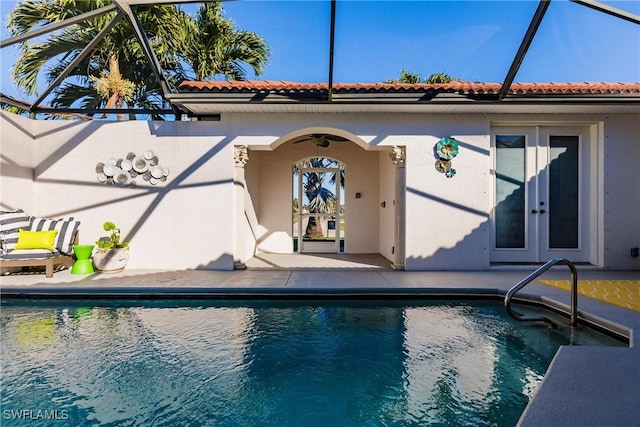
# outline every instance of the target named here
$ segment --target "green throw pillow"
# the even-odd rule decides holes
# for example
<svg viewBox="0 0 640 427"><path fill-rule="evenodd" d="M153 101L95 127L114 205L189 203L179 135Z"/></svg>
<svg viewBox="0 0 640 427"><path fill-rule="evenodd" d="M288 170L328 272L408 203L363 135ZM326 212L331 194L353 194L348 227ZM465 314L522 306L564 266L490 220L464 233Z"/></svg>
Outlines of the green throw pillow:
<svg viewBox="0 0 640 427"><path fill-rule="evenodd" d="M59 230L39 231L32 231L20 229L17 243L15 247L16 250L25 249L46 249L51 251L55 251L54 242Z"/></svg>

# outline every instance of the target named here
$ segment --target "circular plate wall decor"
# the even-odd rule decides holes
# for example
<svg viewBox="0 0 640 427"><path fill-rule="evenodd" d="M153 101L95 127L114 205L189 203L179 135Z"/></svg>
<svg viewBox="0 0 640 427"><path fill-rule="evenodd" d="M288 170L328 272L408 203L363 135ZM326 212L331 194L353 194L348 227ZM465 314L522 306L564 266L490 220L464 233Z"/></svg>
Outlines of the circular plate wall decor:
<svg viewBox="0 0 640 427"><path fill-rule="evenodd" d="M133 167L131 160L125 159L121 161L121 168L125 171L130 171Z"/></svg>
<svg viewBox="0 0 640 427"><path fill-rule="evenodd" d="M128 186L131 180L131 178L128 172L121 170L114 175L114 184L119 187L124 187Z"/></svg>
<svg viewBox="0 0 640 427"><path fill-rule="evenodd" d="M95 171L98 182L109 184L113 184L119 187L132 187L136 186L135 178L141 176L143 180L148 182L153 185L166 181L169 174L169 169L163 166L159 165L159 159L152 150L146 150L138 155L130 151L125 158L110 158L104 163L101 162L96 164Z"/></svg>
<svg viewBox="0 0 640 427"><path fill-rule="evenodd" d="M132 166L135 171L139 173L143 173L147 171L148 167L148 163L146 159L145 158L141 156L137 156L132 162Z"/></svg>

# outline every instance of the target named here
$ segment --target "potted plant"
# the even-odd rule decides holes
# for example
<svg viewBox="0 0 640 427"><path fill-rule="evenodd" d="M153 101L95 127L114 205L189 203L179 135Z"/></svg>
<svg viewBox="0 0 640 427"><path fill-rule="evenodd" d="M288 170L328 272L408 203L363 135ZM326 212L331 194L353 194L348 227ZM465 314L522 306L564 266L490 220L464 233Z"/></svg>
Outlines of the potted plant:
<svg viewBox="0 0 640 427"><path fill-rule="evenodd" d="M102 228L111 235L102 237L97 241L93 256L94 267L101 272L106 273L114 273L122 271L125 267L128 261L129 255L129 247L128 242L121 242L120 229L112 222L106 221Z"/></svg>

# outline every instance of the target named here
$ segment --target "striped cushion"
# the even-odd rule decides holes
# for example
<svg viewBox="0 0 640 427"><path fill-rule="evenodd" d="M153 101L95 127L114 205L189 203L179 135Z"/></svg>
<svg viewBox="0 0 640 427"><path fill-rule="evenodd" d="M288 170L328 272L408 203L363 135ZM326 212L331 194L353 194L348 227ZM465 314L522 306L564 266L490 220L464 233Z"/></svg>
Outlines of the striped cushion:
<svg viewBox="0 0 640 427"><path fill-rule="evenodd" d="M45 218L31 217L30 231L57 230L58 233L54 242L54 246L59 253L67 254L71 254L74 240L80 224L80 221L76 221L73 217L60 219L56 220Z"/></svg>
<svg viewBox="0 0 640 427"><path fill-rule="evenodd" d="M15 248L18 238L19 230L20 228L28 230L30 225L30 217L24 213L23 209L18 209L13 211L0 211L0 236L3 242L3 251L9 251Z"/></svg>
<svg viewBox="0 0 640 427"><path fill-rule="evenodd" d="M43 249L26 249L24 250L14 250L8 253L0 255L0 259L5 260L11 260L34 259L43 259L52 258L60 255L60 253Z"/></svg>

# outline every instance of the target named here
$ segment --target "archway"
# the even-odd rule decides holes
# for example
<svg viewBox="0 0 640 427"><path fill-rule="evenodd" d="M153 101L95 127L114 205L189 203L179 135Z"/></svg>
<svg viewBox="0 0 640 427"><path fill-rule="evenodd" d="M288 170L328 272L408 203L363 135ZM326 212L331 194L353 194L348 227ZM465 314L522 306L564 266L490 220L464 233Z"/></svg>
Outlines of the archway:
<svg viewBox="0 0 640 427"><path fill-rule="evenodd" d="M325 265L320 260L350 257L362 257L377 260L373 255L391 260L400 252L395 241L395 209L394 164L389 159L390 147L372 146L364 142L360 137L350 138L347 131L330 129L323 127L306 127L284 134L266 146L257 145L250 148L250 160L246 165L247 187L247 218L252 225L246 230L249 237L254 237L255 258L264 262L259 265L282 265L285 259L278 255L307 253L307 255L318 255L312 258L302 257L297 260L313 259L309 265ZM302 161L315 158L327 159L315 167L328 168L337 168L344 171L344 185L335 189L331 180L334 170L324 170L324 179L337 201L332 210L314 218L320 225L315 235L302 246L307 227L311 211L301 211L308 202L299 192L302 187L299 183L301 178L295 174L295 166ZM320 234L325 242L318 240Z"/></svg>

